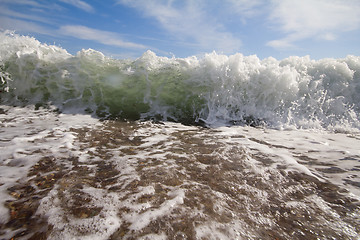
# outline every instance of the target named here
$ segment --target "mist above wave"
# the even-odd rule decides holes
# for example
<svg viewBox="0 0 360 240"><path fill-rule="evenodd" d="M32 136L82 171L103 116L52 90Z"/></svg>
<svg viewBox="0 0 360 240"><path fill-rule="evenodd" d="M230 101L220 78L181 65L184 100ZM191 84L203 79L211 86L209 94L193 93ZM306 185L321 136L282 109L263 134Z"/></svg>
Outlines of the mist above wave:
<svg viewBox="0 0 360 240"><path fill-rule="evenodd" d="M303 57L293 56L279 61L271 57L261 60L256 56L245 56L240 53L228 56L210 53L202 57L174 58L159 57L150 51L145 52L141 57L135 60L122 60L107 58L100 52L91 49L79 51L74 57L62 48L41 43L36 39L7 32L0 32L0 102L10 104L37 104L38 106L52 104L62 109L81 109L104 117L109 116L129 119L152 118L189 123L203 122L209 125L219 125L233 123L262 124L278 128L319 128L360 130L360 56L348 56L342 59L329 59L313 60L307 56Z"/></svg>

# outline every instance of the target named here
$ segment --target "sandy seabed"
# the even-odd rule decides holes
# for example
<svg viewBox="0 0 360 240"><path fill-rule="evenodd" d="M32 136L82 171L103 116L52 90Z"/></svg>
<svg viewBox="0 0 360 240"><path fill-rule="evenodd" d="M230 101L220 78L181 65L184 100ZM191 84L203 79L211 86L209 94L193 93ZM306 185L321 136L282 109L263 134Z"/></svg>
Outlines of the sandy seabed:
<svg viewBox="0 0 360 240"><path fill-rule="evenodd" d="M24 108L0 106L0 202L0 239L359 239L360 223L360 135L355 133L334 133L311 130L277 130L244 126L209 128L182 125L177 123L130 122L109 120L101 121L88 115L72 114L62 114L46 109L35 110L30 106Z"/></svg>

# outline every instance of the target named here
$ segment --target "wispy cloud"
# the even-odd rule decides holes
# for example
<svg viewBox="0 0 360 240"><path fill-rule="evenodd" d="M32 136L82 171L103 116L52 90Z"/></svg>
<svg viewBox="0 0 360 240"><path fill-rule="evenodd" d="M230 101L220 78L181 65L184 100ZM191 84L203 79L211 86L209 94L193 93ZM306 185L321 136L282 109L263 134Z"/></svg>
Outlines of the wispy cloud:
<svg viewBox="0 0 360 240"><path fill-rule="evenodd" d="M48 13L61 11L63 9L55 3L51 3L47 4L41 1L23 0L2 0L1 4L5 4L2 6L0 6L0 28L5 29L19 31L17 32L36 33L51 36L57 36L53 28L48 26L53 20L46 16L46 14L42 14L44 12ZM18 5L27 6L28 11L16 11ZM41 14L37 14L40 12Z"/></svg>
<svg viewBox="0 0 360 240"><path fill-rule="evenodd" d="M87 12L91 12L90 13L95 11L93 7L87 3L83 1L79 0L60 0L60 1L74 6Z"/></svg>
<svg viewBox="0 0 360 240"><path fill-rule="evenodd" d="M95 29L80 25L58 25L58 20L50 19L51 13L56 12L59 8L63 10L59 5L53 4L46 5L41 1L35 1L31 0L27 1L23 0L1 0L9 5L26 5L32 8L33 11L49 10L44 14L39 15L30 11L24 12L12 10L7 6L0 7L0 28L5 29L14 30L19 32L36 33L55 37L64 36L71 36L78 39L88 40L103 44L105 45L131 49L143 49L147 48L145 45L139 44L124 40L122 36L116 33L112 32ZM88 12L93 12L94 10L92 7L83 1L79 0L58 0L70 4Z"/></svg>
<svg viewBox="0 0 360 240"><path fill-rule="evenodd" d="M35 1L29 0L2 0L2 3L5 4L5 3L8 4L17 4L26 5L34 7L43 7L43 5Z"/></svg>
<svg viewBox="0 0 360 240"><path fill-rule="evenodd" d="M276 48L283 48L283 49L295 47L297 41L308 39L335 40L341 32L354 30L360 28L360 1L356 0L349 0L345 1L341 0L303 0L299 1L287 0L273 0L272 8L269 20L274 24L274 27L279 29L283 33L287 35L283 38L268 42L267 45Z"/></svg>
<svg viewBox="0 0 360 240"><path fill-rule="evenodd" d="M7 17L3 16L0 16L0 28L8 30L13 30L21 32L22 31L43 34L51 36L55 35L52 30L49 29L40 25L29 21L25 21L17 19Z"/></svg>
<svg viewBox="0 0 360 240"><path fill-rule="evenodd" d="M17 5L28 6L32 8L31 10L44 10L42 9L54 10L58 11L62 9L59 5L53 2L49 2L30 0L1 0L0 4L15 5Z"/></svg>
<svg viewBox="0 0 360 240"><path fill-rule="evenodd" d="M261 12L261 6L264 5L264 0L227 0L223 2L227 2L230 5L227 11L234 12L238 15L244 20L248 18L255 17Z"/></svg>
<svg viewBox="0 0 360 240"><path fill-rule="evenodd" d="M143 49L147 48L146 46L139 44L122 40L120 36L118 34L111 32L99 30L80 25L68 25L64 26L61 26L58 32L62 35L65 35L85 40L90 40L106 45L120 47L124 48Z"/></svg>
<svg viewBox="0 0 360 240"><path fill-rule="evenodd" d="M143 13L145 17L150 17L156 19L165 30L179 41L190 42L189 45L193 44L196 45L199 50L206 51L216 50L226 52L224 53L238 51L241 45L241 40L233 36L233 34L225 30L223 25L213 16L206 11L206 7L210 3L206 1L184 0L186 1L174 1L132 0L118 0L118 3L132 7Z"/></svg>
<svg viewBox="0 0 360 240"><path fill-rule="evenodd" d="M5 16L6 16L12 19L16 18L21 19L33 21L45 23L49 23L49 19L32 14L26 14L19 12L14 11L10 9L5 6L4 6L0 8L0 15ZM0 24L1 26L1 22Z"/></svg>

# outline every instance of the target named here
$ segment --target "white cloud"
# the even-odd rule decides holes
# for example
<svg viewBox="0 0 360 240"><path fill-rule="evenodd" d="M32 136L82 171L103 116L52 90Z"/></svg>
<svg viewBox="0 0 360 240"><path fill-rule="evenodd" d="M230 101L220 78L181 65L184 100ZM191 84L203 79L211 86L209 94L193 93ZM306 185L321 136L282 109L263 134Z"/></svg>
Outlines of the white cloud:
<svg viewBox="0 0 360 240"><path fill-rule="evenodd" d="M16 5L20 5L29 6L33 8L30 10L43 10L43 9L59 11L63 9L58 5L55 3L41 1L41 3L37 1L31 0L1 0L0 4ZM2 7L3 9L3 6Z"/></svg>
<svg viewBox="0 0 360 240"><path fill-rule="evenodd" d="M60 1L74 6L87 12L94 12L94 8L92 6L85 2L80 0L60 0Z"/></svg>
<svg viewBox="0 0 360 240"><path fill-rule="evenodd" d="M42 17L41 17L37 15L31 15L18 12L9 9L5 6L4 6L0 8L0 15L7 16L12 19L14 18L18 18L23 19L34 21L45 23L48 23L49 21L49 19Z"/></svg>
<svg viewBox="0 0 360 240"><path fill-rule="evenodd" d="M226 53L238 51L241 45L241 40L233 36L232 33L225 31L223 26L217 21L216 17L210 14L207 10L208 1L192 0L180 1L162 0L164 1L144 0L119 0L118 3L123 4L136 9L143 13L147 17L151 17L156 19L164 29L179 41L192 42L188 45L193 45L197 47L199 51L211 51L213 50L222 51Z"/></svg>
<svg viewBox="0 0 360 240"><path fill-rule="evenodd" d="M285 49L294 49L295 47L295 45L290 42L292 41L289 41L289 40L285 38L286 39L275 40L269 41L267 44L267 45L280 50Z"/></svg>
<svg viewBox="0 0 360 240"><path fill-rule="evenodd" d="M79 39L90 40L98 42L102 44L107 45L125 48L143 49L148 47L143 45L122 40L120 36L118 34L111 32L94 29L79 25L67 25L65 26L61 26L59 30L59 34L64 35L71 36Z"/></svg>
<svg viewBox="0 0 360 240"><path fill-rule="evenodd" d="M12 18L0 16L0 28L4 29L5 30L13 30L21 32L22 31L27 32L38 33L47 35L54 36L54 35L51 30L32 22L20 20Z"/></svg>
<svg viewBox="0 0 360 240"><path fill-rule="evenodd" d="M42 7L42 5L35 1L29 0L2 0L2 3L12 4L16 4L27 5L35 7Z"/></svg>
<svg viewBox="0 0 360 240"><path fill-rule="evenodd" d="M274 27L278 27L280 31L286 34L284 38L268 42L268 45L277 48L284 48L293 47L296 41L307 39L335 40L340 33L357 29L360 27L360 1L356 0L349 0L345 1L341 0L303 0L299 1L289 0L274 0L269 20L274 24Z"/></svg>
<svg viewBox="0 0 360 240"><path fill-rule="evenodd" d="M232 11L238 14L242 19L253 17L257 15L261 10L261 6L264 5L264 0L227 0L227 1L230 5L230 9L228 9L228 11Z"/></svg>

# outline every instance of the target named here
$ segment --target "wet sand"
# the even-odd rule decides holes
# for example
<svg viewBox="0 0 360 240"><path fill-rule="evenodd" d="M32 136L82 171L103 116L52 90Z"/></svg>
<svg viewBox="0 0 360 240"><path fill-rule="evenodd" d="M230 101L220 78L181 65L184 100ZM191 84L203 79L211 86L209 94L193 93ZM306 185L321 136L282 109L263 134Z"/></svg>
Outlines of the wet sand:
<svg viewBox="0 0 360 240"><path fill-rule="evenodd" d="M23 158L35 155L38 159L28 169L24 175L6 188L6 193L11 197L4 203L9 213L8 220L0 225L2 240L9 236L13 239L65 239L71 237L78 239L356 239L360 230L360 201L343 186L332 183L320 174L344 174L347 170L313 158L305 152L297 156L297 162L310 166L314 175L309 175L281 160L281 154L275 151L296 151L294 147L272 142L246 134L247 130L229 135L223 134L222 130L167 123L104 121L94 126L70 127L62 132L62 140L67 132L75 137L70 145L62 145L56 155L42 148L42 144L55 139L58 134L55 127L42 137L33 139L33 149L22 153ZM275 150L274 154L258 151L257 145ZM246 139L253 144L248 146L239 144ZM12 120L3 115L2 123ZM7 164L15 161L15 156Z"/></svg>

